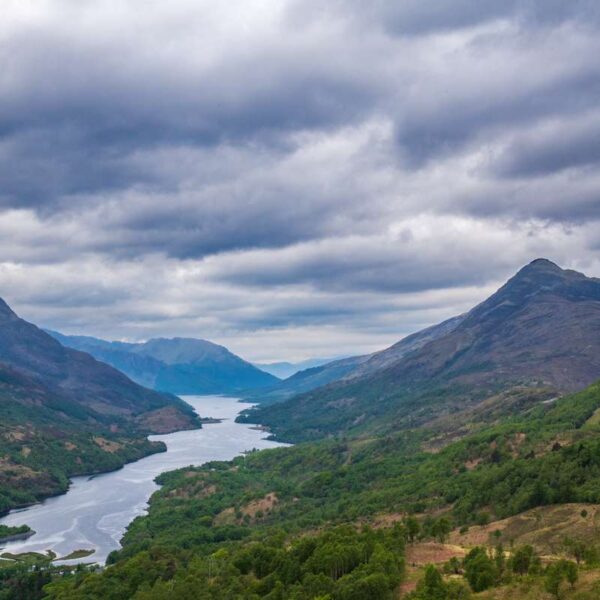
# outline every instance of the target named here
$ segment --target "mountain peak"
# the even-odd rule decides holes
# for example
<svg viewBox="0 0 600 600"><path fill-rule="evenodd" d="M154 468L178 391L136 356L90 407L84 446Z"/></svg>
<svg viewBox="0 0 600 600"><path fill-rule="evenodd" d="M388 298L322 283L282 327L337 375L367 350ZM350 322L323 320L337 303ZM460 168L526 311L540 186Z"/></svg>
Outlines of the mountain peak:
<svg viewBox="0 0 600 600"><path fill-rule="evenodd" d="M564 270L555 263L548 259L542 257L540 258L536 258L522 269L534 269L539 270L539 269L559 271L563 271Z"/></svg>
<svg viewBox="0 0 600 600"><path fill-rule="evenodd" d="M541 295L550 293L573 299L592 299L597 300L600 293L600 281L586 276L580 272L563 269L552 261L544 258L538 258L523 267L512 277L493 295L470 311L469 318L480 318L494 314L499 318L505 318L508 312L515 310Z"/></svg>
<svg viewBox="0 0 600 600"><path fill-rule="evenodd" d="M545 258L537 258L526 265L519 270L512 279L524 276L544 276L548 275L561 277L569 273L569 271L561 268L559 265Z"/></svg>

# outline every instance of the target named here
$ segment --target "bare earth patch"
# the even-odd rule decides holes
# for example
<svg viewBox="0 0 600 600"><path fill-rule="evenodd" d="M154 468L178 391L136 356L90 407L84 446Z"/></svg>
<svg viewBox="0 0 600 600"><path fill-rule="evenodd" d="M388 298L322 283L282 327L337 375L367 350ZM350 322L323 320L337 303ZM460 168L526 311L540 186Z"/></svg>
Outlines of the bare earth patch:
<svg viewBox="0 0 600 600"><path fill-rule="evenodd" d="M111 441L99 436L93 438L93 440L103 451L111 453L115 453L122 449L123 445L117 442Z"/></svg>
<svg viewBox="0 0 600 600"><path fill-rule="evenodd" d="M236 518L236 511L234 507L230 507L222 511L215 518L215 525L220 525L238 523L242 523L244 518L254 520L273 511L277 507L279 500L276 494L272 492L259 499L252 501L240 508L241 518Z"/></svg>
<svg viewBox="0 0 600 600"><path fill-rule="evenodd" d="M406 561L408 565L415 566L420 566L432 563L443 563L454 557L462 558L467 554L466 550L460 546L452 544L444 544L432 542L426 542L408 545L406 551Z"/></svg>

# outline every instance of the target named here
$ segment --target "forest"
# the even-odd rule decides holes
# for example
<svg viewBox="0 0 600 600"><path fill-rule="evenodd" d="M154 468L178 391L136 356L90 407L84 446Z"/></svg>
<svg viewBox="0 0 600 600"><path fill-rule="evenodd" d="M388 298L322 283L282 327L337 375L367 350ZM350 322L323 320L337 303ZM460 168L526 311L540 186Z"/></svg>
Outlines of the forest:
<svg viewBox="0 0 600 600"><path fill-rule="evenodd" d="M249 453L229 462L215 462L166 473L157 478L162 488L152 496L149 514L133 521L123 540L123 548L110 556L106 570L81 569L73 574L53 567L38 568L47 580L43 589L49 598L220 598L391 598L411 577L419 579L411 598L462 598L526 581L531 588L550 595L569 593L570 583L582 570L598 568L600 549L592 538L567 540L555 561L541 560L535 548L515 545L513 540L490 536L485 544L472 547L466 555L433 567L407 571L407 559L415 545L426 543L444 544L448 538L533 509L568 503L600 503L599 383L581 392L550 402L540 402L520 415L502 419L433 451L431 445L439 437L439 431L420 429L393 434L381 439L341 438ZM29 573L3 575L7 586L34 576Z"/></svg>

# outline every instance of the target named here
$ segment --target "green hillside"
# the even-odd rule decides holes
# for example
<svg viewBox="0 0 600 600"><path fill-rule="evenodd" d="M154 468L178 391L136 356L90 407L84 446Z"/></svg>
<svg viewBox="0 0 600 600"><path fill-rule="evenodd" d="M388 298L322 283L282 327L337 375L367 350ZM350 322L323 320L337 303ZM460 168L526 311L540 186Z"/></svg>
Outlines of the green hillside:
<svg viewBox="0 0 600 600"><path fill-rule="evenodd" d="M200 426L198 419L191 407L177 397L147 389L133 382L120 372L85 353L65 347L34 325L19 317L0 299L0 513L67 490L70 476L111 470L151 453L164 450L164 444L150 442L146 437L148 433L161 433Z"/></svg>
<svg viewBox="0 0 600 600"><path fill-rule="evenodd" d="M518 416L509 417L440 447L439 430L417 429L374 439L337 439L253 453L226 463L215 463L165 474L158 479L163 486L152 498L149 515L135 519L124 539L122 550L110 557L114 565L102 573L60 578L47 588L51 598L341 598L396 598L398 585L412 574L404 569L405 545L443 543L453 529L464 531L535 508L562 503L600 503L600 383L581 392L553 402L540 401ZM465 598L467 590L500 589L513 585L521 575L508 562L502 566L465 547L463 563L454 565L460 576L438 582L446 595L427 595L427 580L420 585L420 598ZM545 590L546 581L563 576L545 558L528 575L532 589ZM580 573L594 573L600 558L593 538L581 551ZM477 582L473 572L488 569L489 580ZM571 551L566 543L558 558L567 561ZM507 549L507 561L511 560L517 548ZM436 576L419 571L419 578L425 573L431 585Z"/></svg>

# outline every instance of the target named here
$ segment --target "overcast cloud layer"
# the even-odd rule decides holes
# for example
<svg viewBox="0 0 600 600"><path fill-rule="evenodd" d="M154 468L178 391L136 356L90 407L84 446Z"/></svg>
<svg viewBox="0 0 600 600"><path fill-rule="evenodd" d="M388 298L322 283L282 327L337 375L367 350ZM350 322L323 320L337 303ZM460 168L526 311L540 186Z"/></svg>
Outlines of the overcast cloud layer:
<svg viewBox="0 0 600 600"><path fill-rule="evenodd" d="M540 256L600 277L600 3L594 0L511 0L297 1L249 0L224 2L196 0L3 0L0 24L0 294L25 318L60 331L120 339L184 335L216 340L252 360L296 359L371 351L386 346L406 334L463 311L485 297L520 266Z"/></svg>

